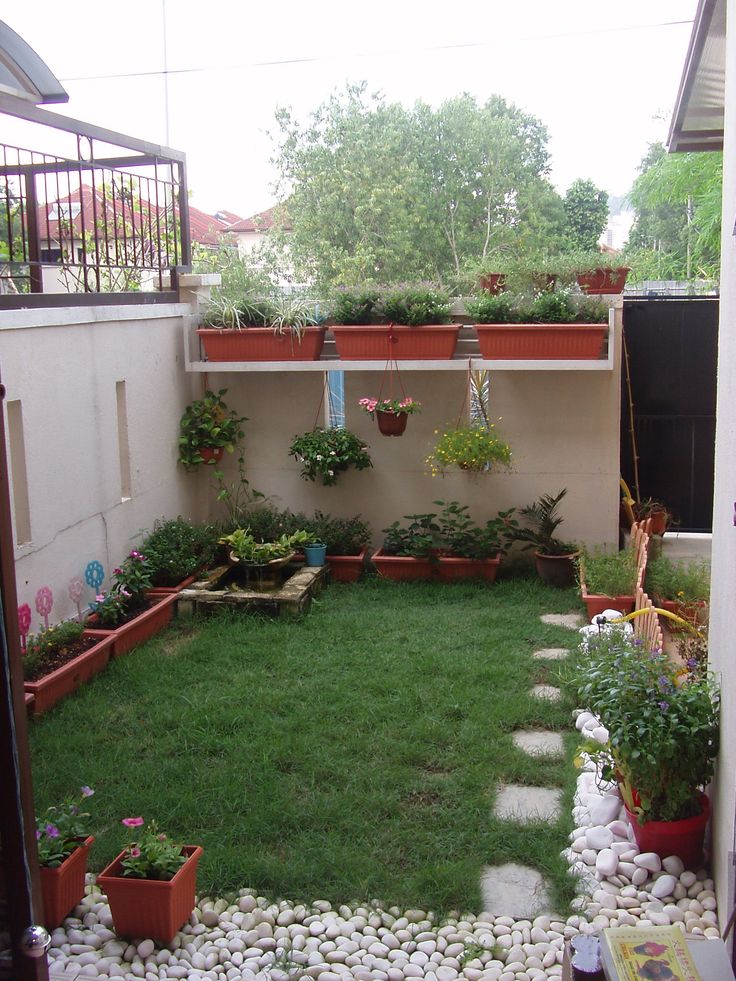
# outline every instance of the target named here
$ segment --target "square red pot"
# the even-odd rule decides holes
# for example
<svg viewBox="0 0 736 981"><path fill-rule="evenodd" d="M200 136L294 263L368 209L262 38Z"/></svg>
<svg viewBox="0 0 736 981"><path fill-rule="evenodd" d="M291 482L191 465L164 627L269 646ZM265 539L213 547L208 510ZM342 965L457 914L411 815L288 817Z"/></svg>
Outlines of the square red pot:
<svg viewBox="0 0 736 981"><path fill-rule="evenodd" d="M43 908L43 924L48 931L58 927L84 896L85 878L89 851L94 841L94 836L88 836L75 850L70 853L62 864L56 868L40 867Z"/></svg>

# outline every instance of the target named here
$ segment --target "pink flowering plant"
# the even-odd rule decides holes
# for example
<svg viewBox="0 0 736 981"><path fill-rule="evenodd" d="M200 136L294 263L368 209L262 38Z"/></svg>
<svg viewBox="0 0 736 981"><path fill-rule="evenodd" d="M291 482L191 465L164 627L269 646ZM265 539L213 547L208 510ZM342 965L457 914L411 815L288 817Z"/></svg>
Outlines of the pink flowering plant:
<svg viewBox="0 0 736 981"><path fill-rule="evenodd" d="M406 395L402 400L392 399L378 399L371 397L366 397L359 400L358 405L374 419L376 412L392 413L397 415L417 413L421 411L421 403Z"/></svg>
<svg viewBox="0 0 736 981"><path fill-rule="evenodd" d="M89 834L88 821L90 814L82 809L84 801L93 795L94 791L89 786L82 786L80 798L66 798L61 805L49 807L44 816L36 818L36 836L39 862L41 866L52 868L60 866L67 857L82 844Z"/></svg>
<svg viewBox="0 0 736 981"><path fill-rule="evenodd" d="M155 821L151 821L137 840L126 846L121 862L124 877L167 881L172 879L186 860L182 845L172 841L165 833L160 832ZM143 828L145 824L144 817L127 817L120 822L128 829Z"/></svg>
<svg viewBox="0 0 736 981"><path fill-rule="evenodd" d="M103 592L95 596L95 601L90 604L91 611L97 614L101 625L114 627L137 610L145 606L145 592L152 587L152 573L151 564L143 553L133 550L126 558L120 567L113 569L113 585L107 593Z"/></svg>

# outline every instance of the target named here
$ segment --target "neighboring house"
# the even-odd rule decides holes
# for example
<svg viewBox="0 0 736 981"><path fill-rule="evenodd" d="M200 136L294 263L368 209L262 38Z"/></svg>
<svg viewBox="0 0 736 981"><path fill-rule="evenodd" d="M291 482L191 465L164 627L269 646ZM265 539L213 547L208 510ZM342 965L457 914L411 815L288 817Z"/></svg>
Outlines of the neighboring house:
<svg viewBox="0 0 736 981"><path fill-rule="evenodd" d="M244 257L252 253L255 248L266 241L270 232L277 228L287 232L291 232L292 226L282 206L276 205L260 213L233 223L228 227L228 231L234 234L240 255Z"/></svg>
<svg viewBox="0 0 736 981"><path fill-rule="evenodd" d="M710 667L720 675L722 698L720 753L713 789L712 861L721 927L727 922L736 898L736 868L734 861L736 838L736 660L734 656L733 605L736 587L736 281L736 71L736 0L700 0L668 140L669 152L723 150L723 194L715 458L715 485L713 523L711 603L709 637Z"/></svg>

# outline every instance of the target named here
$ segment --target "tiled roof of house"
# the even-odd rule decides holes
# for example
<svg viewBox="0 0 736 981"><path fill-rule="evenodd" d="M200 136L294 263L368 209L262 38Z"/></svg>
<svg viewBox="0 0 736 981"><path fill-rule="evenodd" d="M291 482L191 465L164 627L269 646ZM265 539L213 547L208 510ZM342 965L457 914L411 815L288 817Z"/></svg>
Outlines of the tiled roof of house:
<svg viewBox="0 0 736 981"><path fill-rule="evenodd" d="M277 205L262 212L245 219L242 219L230 225L228 230L236 232L262 232L267 231L276 226L288 229L292 227L287 218L284 218L283 206Z"/></svg>

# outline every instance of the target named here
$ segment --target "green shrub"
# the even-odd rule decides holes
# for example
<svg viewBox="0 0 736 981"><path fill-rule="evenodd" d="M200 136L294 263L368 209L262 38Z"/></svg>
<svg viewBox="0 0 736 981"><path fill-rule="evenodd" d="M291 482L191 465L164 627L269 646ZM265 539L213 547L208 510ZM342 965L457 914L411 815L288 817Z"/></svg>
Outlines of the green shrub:
<svg viewBox="0 0 736 981"><path fill-rule="evenodd" d="M686 563L676 563L664 556L648 561L646 573L646 588L648 593L658 599L680 602L684 604L706 602L709 598L711 577L709 564L702 560L696 560Z"/></svg>
<svg viewBox="0 0 736 981"><path fill-rule="evenodd" d="M164 587L173 586L203 567L207 566L212 562L217 544L218 531L212 524L196 525L180 516L175 519L157 520L152 530L142 541L141 550L146 556L150 565L153 586Z"/></svg>
<svg viewBox="0 0 736 981"><path fill-rule="evenodd" d="M332 298L331 304L333 321L338 325L352 324L357 325L367 325L375 323L377 315L376 307L380 293L376 290L350 290L346 288L338 290Z"/></svg>
<svg viewBox="0 0 736 981"><path fill-rule="evenodd" d="M464 301L466 313L474 322L485 324L512 323L518 320L512 296L506 293L500 293L496 295L485 292Z"/></svg>
<svg viewBox="0 0 736 981"><path fill-rule="evenodd" d="M23 673L25 681L33 681L47 673L49 669L55 667L54 662L67 650L80 644L84 628L83 624L73 619L48 628L35 635L28 635L26 642L26 652L23 658Z"/></svg>
<svg viewBox="0 0 736 981"><path fill-rule="evenodd" d="M445 323L449 320L450 300L449 295L438 287L431 284L397 286L384 293L380 304L382 315L388 322L400 325L414 326Z"/></svg>
<svg viewBox="0 0 736 981"><path fill-rule="evenodd" d="M633 594L636 583L637 570L636 553L631 547L618 551L608 551L601 549L585 552L580 561L580 576L590 594L613 597Z"/></svg>

